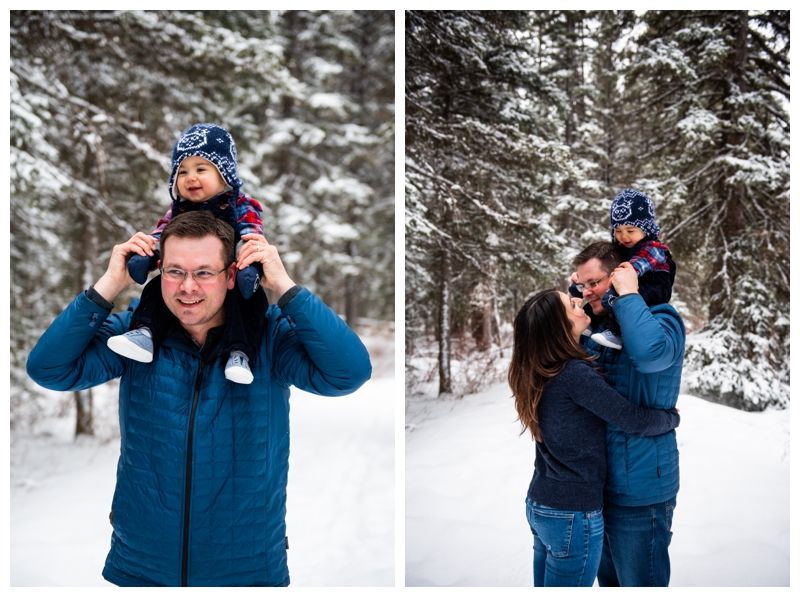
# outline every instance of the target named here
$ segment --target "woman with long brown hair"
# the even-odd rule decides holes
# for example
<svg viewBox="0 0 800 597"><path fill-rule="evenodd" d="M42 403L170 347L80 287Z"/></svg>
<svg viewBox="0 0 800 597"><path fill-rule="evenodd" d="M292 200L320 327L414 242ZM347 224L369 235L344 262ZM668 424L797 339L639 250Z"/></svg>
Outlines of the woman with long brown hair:
<svg viewBox="0 0 800 597"><path fill-rule="evenodd" d="M606 421L630 434L644 437L663 434L678 426L680 418L675 409L665 411L638 407L612 389L592 366L592 359L580 345L579 337L591 322L581 306L581 300L551 289L540 292L526 301L516 317L514 325L514 347L508 378L523 431L529 431L536 442L535 468L526 499L528 521L534 537L534 586L592 586L600 563L603 541L603 490L606 474L605 427Z"/></svg>

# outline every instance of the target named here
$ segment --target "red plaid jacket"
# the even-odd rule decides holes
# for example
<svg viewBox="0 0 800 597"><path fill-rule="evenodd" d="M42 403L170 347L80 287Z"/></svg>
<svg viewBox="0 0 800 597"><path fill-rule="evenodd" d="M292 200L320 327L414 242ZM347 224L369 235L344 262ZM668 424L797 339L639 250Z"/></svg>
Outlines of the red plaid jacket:
<svg viewBox="0 0 800 597"><path fill-rule="evenodd" d="M240 237L246 234L254 233L264 235L262 218L261 220L262 207L255 199L249 198L240 192L236 204L236 209L237 231ZM164 217L160 219L155 230L151 234L154 238L159 239L164 228L172 217L172 207L170 207ZM228 200L232 191L228 191L213 198L206 202L208 204L214 204L223 209L227 206ZM187 201L183 201L186 205L187 211L191 211L194 204Z"/></svg>
<svg viewBox="0 0 800 597"><path fill-rule="evenodd" d="M643 241L632 248L629 261L640 277L646 272L669 271L670 267L668 260L668 247L657 241Z"/></svg>

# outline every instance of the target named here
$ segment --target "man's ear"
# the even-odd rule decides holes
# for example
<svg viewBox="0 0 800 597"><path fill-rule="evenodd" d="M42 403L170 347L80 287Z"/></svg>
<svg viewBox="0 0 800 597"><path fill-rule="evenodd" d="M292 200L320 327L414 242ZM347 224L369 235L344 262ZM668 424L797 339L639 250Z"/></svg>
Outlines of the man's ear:
<svg viewBox="0 0 800 597"><path fill-rule="evenodd" d="M236 277L238 270L237 264L234 260L230 265L226 274L228 276L227 287L228 290L231 290L235 287Z"/></svg>

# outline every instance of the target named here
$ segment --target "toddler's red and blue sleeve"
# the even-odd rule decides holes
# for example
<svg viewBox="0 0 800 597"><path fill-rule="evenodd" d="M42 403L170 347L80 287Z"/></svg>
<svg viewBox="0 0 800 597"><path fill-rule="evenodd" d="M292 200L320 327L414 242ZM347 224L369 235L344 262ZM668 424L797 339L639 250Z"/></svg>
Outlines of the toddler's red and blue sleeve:
<svg viewBox="0 0 800 597"><path fill-rule="evenodd" d="M255 234L264 235L263 222L261 217L262 209L261 205L254 199L249 198L240 192L236 207L238 231L241 237L246 234Z"/></svg>
<svg viewBox="0 0 800 597"><path fill-rule="evenodd" d="M668 247L659 242L654 241L643 244L637 252L628 260L640 276L648 272L669 271L670 267L667 258Z"/></svg>
<svg viewBox="0 0 800 597"><path fill-rule="evenodd" d="M172 215L172 209L170 208L165 215L165 216L158 221L156 229L150 235L160 240L160 236L164 229L171 219Z"/></svg>

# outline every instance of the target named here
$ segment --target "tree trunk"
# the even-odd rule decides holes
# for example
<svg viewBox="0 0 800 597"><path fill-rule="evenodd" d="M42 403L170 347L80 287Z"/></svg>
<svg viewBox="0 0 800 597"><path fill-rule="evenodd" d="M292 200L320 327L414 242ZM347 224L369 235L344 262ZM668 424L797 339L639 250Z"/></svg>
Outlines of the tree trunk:
<svg viewBox="0 0 800 597"><path fill-rule="evenodd" d="M358 283L358 275L346 274L345 279L344 307L345 315L345 319L348 325L353 331L357 331L358 305L359 284ZM351 258L355 258L357 254L357 244L353 241L347 241L347 251Z"/></svg>
<svg viewBox="0 0 800 597"><path fill-rule="evenodd" d="M721 225L716 228L716 245L719 249L713 265L710 284L711 298L709 305L709 321L723 315L726 311L730 312L733 290L741 273L735 265L727 248L728 243L739 238L745 233L746 225L744 210L748 192L742 182L731 184L723 180L717 186L717 198L724 211ZM735 33L736 44L727 61L727 67L738 93L746 92L744 73L747 55L747 11L740 11ZM723 131L720 150L722 154L736 155L736 148L746 140L744 134L738 131L735 125L738 115L734 109L723 111L724 120L730 123L729 129ZM725 179L731 179L735 173L735 167L728 167ZM728 89L728 103L734 94L734 89Z"/></svg>
<svg viewBox="0 0 800 597"><path fill-rule="evenodd" d="M450 362L451 352L450 342L451 338L450 317L451 295L452 261L449 247L445 246L442 251L441 277L439 315L440 323L439 346L439 394L452 394L452 386Z"/></svg>
<svg viewBox="0 0 800 597"><path fill-rule="evenodd" d="M493 309L492 302L490 299L484 306L483 308L481 324L481 335L482 341L480 349L485 352L491 349L493 334L492 326L493 314Z"/></svg>
<svg viewBox="0 0 800 597"><path fill-rule="evenodd" d="M76 419L75 436L84 435L93 436L93 401L92 388L84 391L75 391L73 394L75 399L77 416Z"/></svg>
<svg viewBox="0 0 800 597"><path fill-rule="evenodd" d="M301 28L296 11L285 11L282 17L283 21L282 31L286 38L286 44L284 50L284 62L292 75L297 77L300 71L298 56L298 35ZM289 144L278 152L276 158L278 172L289 180L293 179L297 174L296 157L292 150L293 144ZM280 103L280 113L282 119L288 119L294 116L296 108L294 94L283 94ZM293 196L290 190L291 184L283 185L281 196L284 203L293 204Z"/></svg>
<svg viewBox="0 0 800 597"><path fill-rule="evenodd" d="M565 128L564 141L567 146L571 148L574 138L574 134L576 114L577 100L575 93L576 82L574 77L576 76L574 43L575 37L575 23L574 14L570 11L565 11L566 25L566 46L565 69L569 74L565 77L565 92L567 103L567 111L565 115Z"/></svg>
<svg viewBox="0 0 800 597"><path fill-rule="evenodd" d="M95 269L95 262L98 251L98 240L97 219L91 201L76 201L80 214L80 224L82 235L80 262L81 272L78 278L79 292L84 290L96 282ZM91 389L73 392L76 404L76 418L75 435L93 435L93 402ZM83 165L84 171L84 178L88 179L95 165L99 166L98 171L101 181L102 190L105 191L104 179L105 175L104 170L97 157L98 148L87 145L86 154Z"/></svg>
<svg viewBox="0 0 800 597"><path fill-rule="evenodd" d="M439 317L439 352L438 356L439 372L439 394L452 394L451 367L450 363L451 353L451 312L452 256L450 246L444 240L441 250L441 255ZM444 203L444 229L449 233L453 227L454 215L452 205L445 198Z"/></svg>
<svg viewBox="0 0 800 597"><path fill-rule="evenodd" d="M494 308L493 287L495 282L494 278L490 277L485 281L479 284L474 297L479 300L476 308L473 312L472 321L472 331L477 350L484 352L489 351L495 338L494 329ZM489 260L490 268L492 264Z"/></svg>

